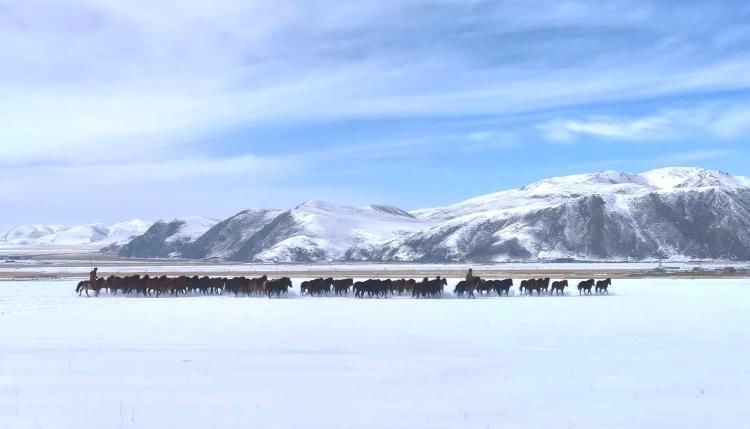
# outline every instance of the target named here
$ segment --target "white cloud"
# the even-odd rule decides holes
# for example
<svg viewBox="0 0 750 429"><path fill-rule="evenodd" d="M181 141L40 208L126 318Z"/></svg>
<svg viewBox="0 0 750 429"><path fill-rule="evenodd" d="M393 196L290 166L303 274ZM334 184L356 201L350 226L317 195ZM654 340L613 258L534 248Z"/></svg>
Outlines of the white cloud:
<svg viewBox="0 0 750 429"><path fill-rule="evenodd" d="M233 200L227 190L250 197L292 200L296 191L270 193L297 177L298 190L305 187L309 165L327 156L360 159L511 147L517 143L510 133L495 129L438 137L425 135L340 148L323 147L317 156L292 147L286 157L262 157L248 153L228 159L210 158L213 133L234 126L287 126L305 122L361 119L505 115L566 107L750 87L750 57L740 50L745 34L734 26L710 26L707 41L673 14L657 2L613 0L593 2L579 0L511 2L432 0L371 1L321 0L216 0L209 2L190 0L39 0L0 2L0 197L23 215L80 210L90 189L101 199L139 214L167 198L175 208L185 200L201 199L204 206L247 205ZM551 140L573 140L582 134L622 140L665 138L687 122L669 115L629 119L603 118L563 119L545 128ZM747 110L738 109L702 126L721 138L742 135L748 129ZM706 8L701 23L715 18L719 8ZM311 196L321 199L328 190L318 186ZM187 143L205 142L186 153ZM197 208L196 213L211 215L210 211Z"/></svg>
<svg viewBox="0 0 750 429"><path fill-rule="evenodd" d="M538 127L549 140L564 143L574 141L578 136L585 135L599 138L623 140L650 140L666 138L673 134L673 125L667 116L655 116L633 119L620 119L605 117L590 118L585 120L557 120L542 124Z"/></svg>
<svg viewBox="0 0 750 429"><path fill-rule="evenodd" d="M658 112L649 116L629 117L598 116L581 119L558 119L539 124L537 127L547 140L560 143L571 143L582 137L586 137L605 140L648 141L672 140L700 134L722 139L734 138L750 131L750 108L743 105L721 106L707 105L690 109L676 109Z"/></svg>
<svg viewBox="0 0 750 429"><path fill-rule="evenodd" d="M536 37L542 31L558 31L567 38L584 29L601 32L607 25L620 32L650 28L660 15L656 4L615 1L598 2L468 3L431 0L406 0L395 3L326 0L321 2L220 0L215 2L80 0L65 2L31 0L5 5L0 30L0 96L0 157L25 160L95 156L110 157L127 147L141 151L167 150L185 137L237 124L357 118L505 114L587 103L636 99L640 97L750 86L747 55L724 56L708 61L694 61L694 53L654 44L623 63L621 53L593 50L582 64L559 66L579 43L540 56L534 52L550 42ZM513 51L519 59L488 64L480 52ZM600 124L589 132L618 133L617 129ZM649 133L648 124L629 124L638 132Z"/></svg>

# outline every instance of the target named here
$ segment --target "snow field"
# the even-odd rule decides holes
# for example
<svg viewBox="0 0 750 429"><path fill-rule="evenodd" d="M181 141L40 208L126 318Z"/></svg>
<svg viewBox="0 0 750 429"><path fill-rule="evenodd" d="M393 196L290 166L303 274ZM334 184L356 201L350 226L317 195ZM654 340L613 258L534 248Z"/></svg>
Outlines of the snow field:
<svg viewBox="0 0 750 429"><path fill-rule="evenodd" d="M661 428L747 427L746 399L750 393L750 370L746 364L750 343L746 332L750 315L750 280L615 280L612 296L521 297L468 300L356 299L271 299L200 297L152 299L111 297L78 298L72 281L38 282L0 282L0 428L203 428L207 427L322 428L469 428L484 427Z"/></svg>

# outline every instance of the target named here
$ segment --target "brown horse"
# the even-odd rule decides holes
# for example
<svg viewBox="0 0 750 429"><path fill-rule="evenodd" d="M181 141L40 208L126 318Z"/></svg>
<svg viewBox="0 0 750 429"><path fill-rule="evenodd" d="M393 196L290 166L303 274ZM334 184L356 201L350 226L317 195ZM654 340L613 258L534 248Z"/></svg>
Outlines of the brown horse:
<svg viewBox="0 0 750 429"><path fill-rule="evenodd" d="M598 281L596 282L595 291L596 294L608 294L608 288L611 284L612 282L610 278L606 278L608 279Z"/></svg>
<svg viewBox="0 0 750 429"><path fill-rule="evenodd" d="M569 286L567 280L563 280L561 281L556 281L552 282L550 292L550 294L554 293L557 295L564 295L564 289Z"/></svg>
<svg viewBox="0 0 750 429"><path fill-rule="evenodd" d="M104 278L99 278L93 286L90 281L86 280L79 282L76 288L76 292L78 292L79 296L85 291L87 297L90 296L88 291L93 289L95 296L99 296L101 289L105 287L106 283Z"/></svg>
<svg viewBox="0 0 750 429"><path fill-rule="evenodd" d="M459 298L463 297L464 294L466 294L468 298L475 298L474 292L477 288L483 281L478 277L471 277L470 280L459 281L456 286L454 290L454 294Z"/></svg>
<svg viewBox="0 0 750 429"><path fill-rule="evenodd" d="M530 279L528 280L523 280L520 285L519 289L522 294L525 292L529 295L532 296L535 290L540 297L544 279Z"/></svg>

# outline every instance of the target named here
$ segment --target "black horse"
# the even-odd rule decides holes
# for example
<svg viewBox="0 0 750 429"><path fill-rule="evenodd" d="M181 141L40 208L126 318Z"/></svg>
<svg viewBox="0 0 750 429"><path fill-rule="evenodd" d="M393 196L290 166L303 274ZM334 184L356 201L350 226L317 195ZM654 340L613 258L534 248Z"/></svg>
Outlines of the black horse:
<svg viewBox="0 0 750 429"><path fill-rule="evenodd" d="M583 294L587 295L591 295L591 291L593 286L594 286L595 280L593 279L588 279L590 280L583 281L578 284L579 295Z"/></svg>

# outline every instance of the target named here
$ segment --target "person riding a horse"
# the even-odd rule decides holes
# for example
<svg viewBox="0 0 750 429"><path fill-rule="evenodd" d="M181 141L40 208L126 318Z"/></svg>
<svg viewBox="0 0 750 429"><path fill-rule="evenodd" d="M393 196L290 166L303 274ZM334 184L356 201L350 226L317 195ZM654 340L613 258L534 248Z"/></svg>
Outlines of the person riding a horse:
<svg viewBox="0 0 750 429"><path fill-rule="evenodd" d="M93 286L94 285L96 285L97 281L97 274L98 268L95 267L90 273L90 275L89 284Z"/></svg>
<svg viewBox="0 0 750 429"><path fill-rule="evenodd" d="M470 284L472 284L474 280L474 277L473 272L471 268L470 267L466 275L466 281Z"/></svg>

